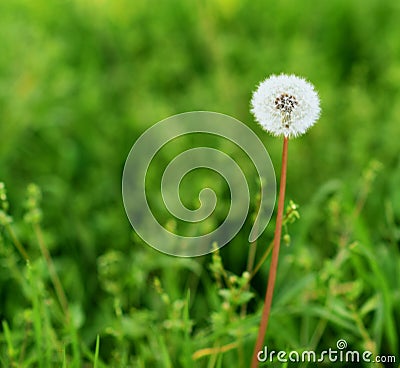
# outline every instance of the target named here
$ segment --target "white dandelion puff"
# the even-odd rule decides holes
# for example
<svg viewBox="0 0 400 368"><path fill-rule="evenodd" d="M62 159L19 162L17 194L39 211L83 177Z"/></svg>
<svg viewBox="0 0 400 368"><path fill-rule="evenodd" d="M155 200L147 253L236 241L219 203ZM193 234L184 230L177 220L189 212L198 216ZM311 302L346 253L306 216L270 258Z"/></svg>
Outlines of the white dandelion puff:
<svg viewBox="0 0 400 368"><path fill-rule="evenodd" d="M251 111L260 125L267 131L276 136L284 136L289 138L296 137L305 133L318 119L320 115L320 103L318 95L313 85L302 78L292 75L280 74L282 75L273 75L261 82L258 86L252 97L251 104Z"/></svg>

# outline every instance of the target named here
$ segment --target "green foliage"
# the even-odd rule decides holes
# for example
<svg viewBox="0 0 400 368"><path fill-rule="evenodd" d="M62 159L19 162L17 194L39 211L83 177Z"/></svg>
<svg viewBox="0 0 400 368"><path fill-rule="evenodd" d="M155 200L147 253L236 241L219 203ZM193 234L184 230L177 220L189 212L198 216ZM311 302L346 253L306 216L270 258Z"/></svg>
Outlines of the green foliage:
<svg viewBox="0 0 400 368"><path fill-rule="evenodd" d="M248 245L249 221L231 243L216 253L196 259L179 259L163 255L144 245L132 231L124 212L121 196L121 175L125 159L135 139L150 125L175 113L193 110L209 110L225 113L245 122L262 138L279 173L281 140L265 135L249 115L249 98L257 83L271 73L293 73L307 77L318 88L323 109L320 121L302 138L290 141L287 194L299 204L288 203L277 281L266 344L276 350L322 350L336 347L336 340L345 339L353 350L370 350L376 354L399 355L400 308L400 194L399 125L400 45L398 30L400 8L395 0L276 1L246 0L163 1L141 0L67 1L17 0L0 2L0 182L0 202L0 366L9 367L194 367L226 367L247 366L254 344L268 272L268 261L259 267L273 235L273 219L257 245ZM194 199L205 178L193 176ZM168 155L157 160L154 172L163 171ZM173 228L174 222L162 212L161 221ZM252 211L258 206L257 194L253 192ZM158 194L159 182L149 186Z"/></svg>

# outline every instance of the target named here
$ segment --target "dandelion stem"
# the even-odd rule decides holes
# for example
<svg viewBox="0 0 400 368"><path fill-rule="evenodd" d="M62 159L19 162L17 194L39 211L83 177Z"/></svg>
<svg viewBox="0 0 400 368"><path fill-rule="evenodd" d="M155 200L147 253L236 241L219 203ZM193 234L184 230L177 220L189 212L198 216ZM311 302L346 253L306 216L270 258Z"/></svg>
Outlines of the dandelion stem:
<svg viewBox="0 0 400 368"><path fill-rule="evenodd" d="M267 328L271 307L276 276L278 263L279 250L280 246L282 225L286 184L287 165L288 145L288 137L284 137L283 145L281 174L279 194L278 205L278 209L276 223L273 246L271 263L270 268L265 300L260 323L258 335L253 354L251 367L256 368L258 364L257 354L262 348L263 343Z"/></svg>

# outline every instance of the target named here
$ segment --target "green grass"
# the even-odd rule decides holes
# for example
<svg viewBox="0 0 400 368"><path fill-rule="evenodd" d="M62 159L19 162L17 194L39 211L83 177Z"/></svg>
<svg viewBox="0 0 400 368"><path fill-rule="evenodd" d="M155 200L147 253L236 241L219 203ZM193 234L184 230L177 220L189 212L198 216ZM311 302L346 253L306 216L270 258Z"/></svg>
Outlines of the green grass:
<svg viewBox="0 0 400 368"><path fill-rule="evenodd" d="M282 247L266 345L271 349L286 351L335 348L337 339L346 339L349 349L396 356L399 367L400 325L400 162L399 158L400 114L400 44L398 33L400 6L391 0L290 1L210 0L187 2L177 0L163 1L70 1L18 0L0 2L0 181L5 183L7 198L0 196L0 367L247 367L255 341L268 272L268 260L256 273L247 289L246 265L249 248L247 240L251 227L250 217L239 234L217 254L191 259L179 259L155 252L134 234L124 212L121 195L121 177L125 159L135 139L151 125L175 113L196 110L220 111L244 122L263 140L279 173L281 141L264 133L254 122L249 112L249 99L257 83L270 74L284 72L305 76L318 88L322 104L322 119L303 137L290 142L287 197L299 205L300 219L287 225L291 244ZM258 242L256 261L261 258L273 236L274 218ZM182 190L196 197L205 180L200 173ZM154 163L154 172L160 172L168 161L168 152ZM200 143L222 148L227 145L201 136ZM149 193L159 193L159 183L149 183ZM43 196L36 197L31 182L38 184ZM190 148L194 143L187 138L178 149ZM163 209L161 221L174 227ZM257 193L252 193L252 212L257 206ZM238 156L241 165L249 171L250 163Z"/></svg>

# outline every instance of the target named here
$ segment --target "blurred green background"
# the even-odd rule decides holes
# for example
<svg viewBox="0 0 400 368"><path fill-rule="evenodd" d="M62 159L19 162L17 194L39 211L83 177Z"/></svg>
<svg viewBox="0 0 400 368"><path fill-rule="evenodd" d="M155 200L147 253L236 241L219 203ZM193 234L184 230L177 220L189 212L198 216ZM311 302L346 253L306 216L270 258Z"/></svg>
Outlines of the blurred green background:
<svg viewBox="0 0 400 368"><path fill-rule="evenodd" d="M169 366L184 366L179 328L165 326L174 300L185 301L190 288L189 314L192 321L186 357L203 348L238 340L230 330L219 332L209 315L222 309L217 287L209 272L210 255L186 261L158 253L135 237L124 212L121 194L122 167L133 143L148 127L173 114L195 110L208 110L228 114L246 123L265 143L279 178L281 140L262 131L249 112L249 100L257 84L270 74L285 72L307 77L318 89L323 110L319 122L306 135L290 142L287 196L300 206L301 219L289 227L291 246L283 247L268 345L278 349L303 349L312 345L321 350L334 347L337 340L344 337L353 349L372 347L380 354L399 354L400 304L399 274L400 262L400 165L399 154L400 122L400 2L388 0L278 1L223 0L181 1L75 0L68 1L18 0L0 2L0 181L5 182L16 229L33 260L41 256L28 228L22 221L26 185L35 181L43 192L43 227L47 243L76 319L80 342L93 352L97 333L100 337L100 358L111 366ZM21 313L30 309L29 292L19 291L19 283L10 273L3 254L0 264L0 318L7 321L13 331L22 328ZM255 298L250 302L244 340L244 362L250 358L268 274L267 262L251 283ZM250 220L236 238L220 252L226 269L239 275L246 269ZM235 348L214 359L225 367L237 365ZM273 219L259 242L258 258L273 236ZM157 276L172 304L163 303L152 283ZM186 365L213 366L210 357ZM1 338L3 362L7 362L5 344ZM64 341L56 323L53 331Z"/></svg>

